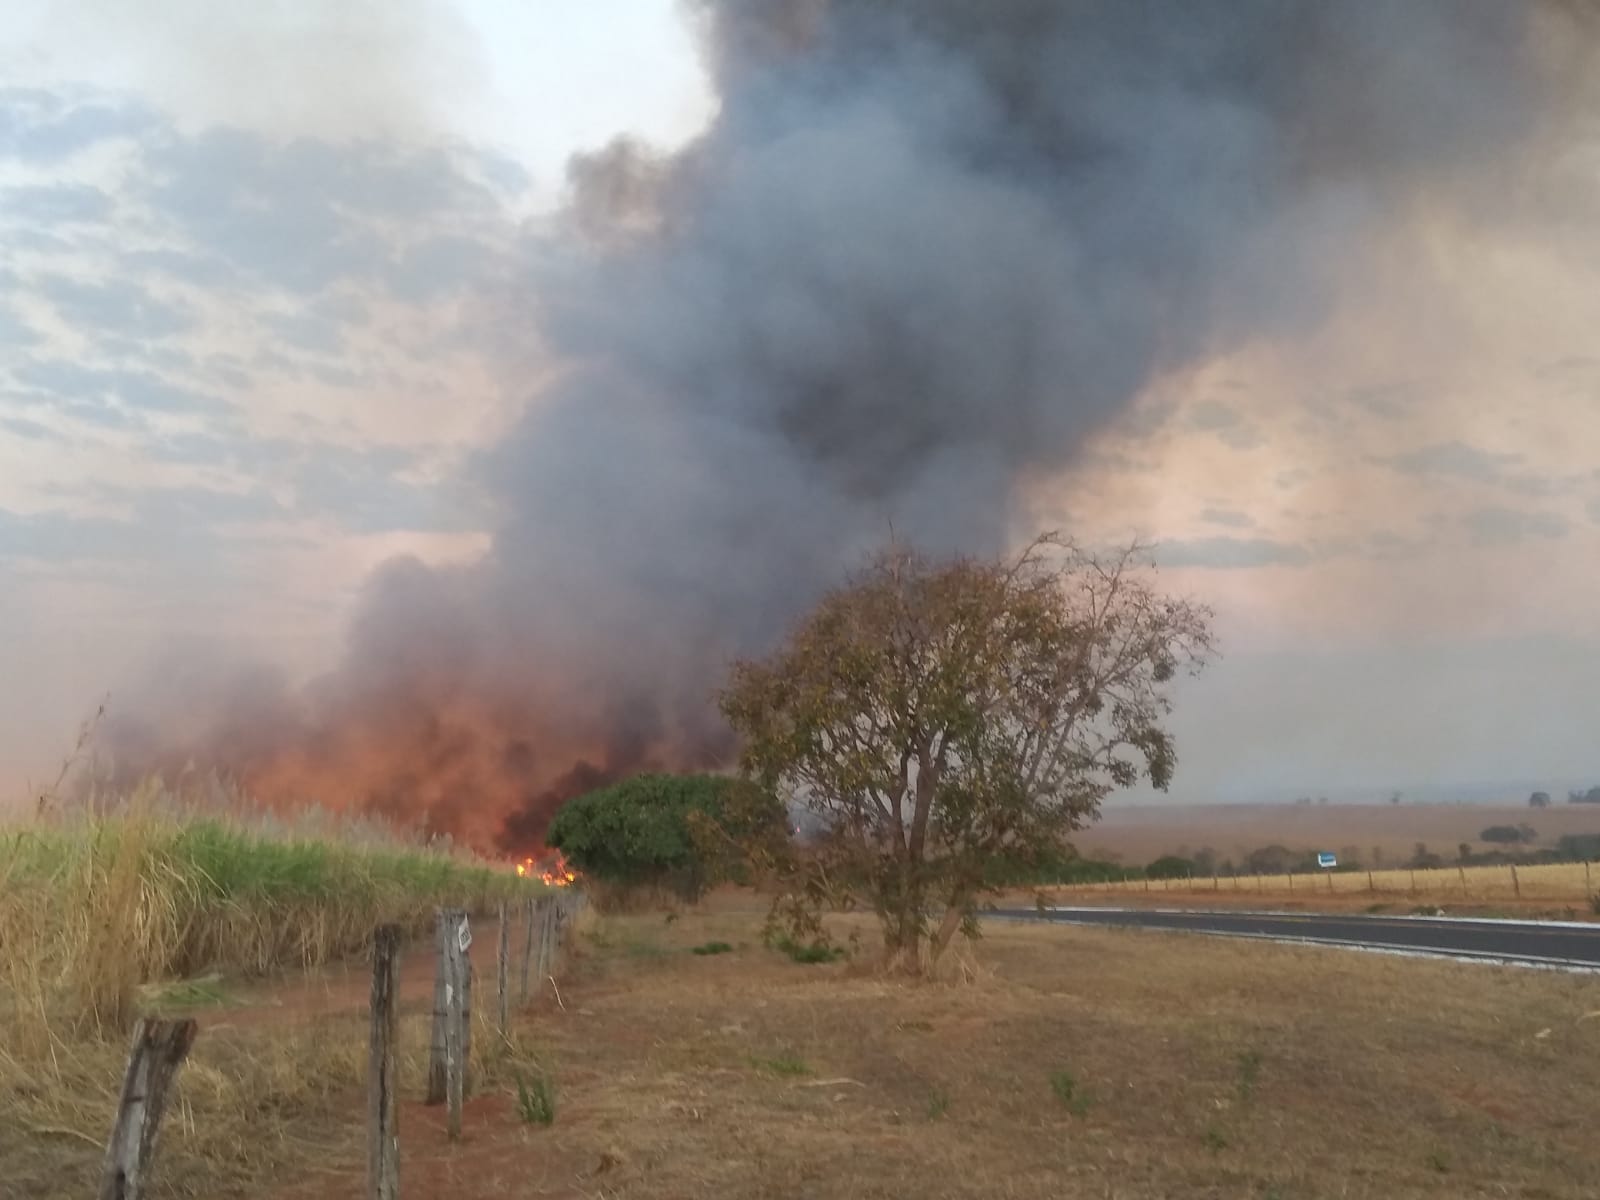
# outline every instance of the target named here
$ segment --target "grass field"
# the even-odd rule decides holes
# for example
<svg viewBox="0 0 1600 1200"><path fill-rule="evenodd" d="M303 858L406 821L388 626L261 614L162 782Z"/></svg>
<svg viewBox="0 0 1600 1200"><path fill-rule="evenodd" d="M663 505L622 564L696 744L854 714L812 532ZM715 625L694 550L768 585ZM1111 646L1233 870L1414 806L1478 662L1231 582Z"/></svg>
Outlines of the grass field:
<svg viewBox="0 0 1600 1200"><path fill-rule="evenodd" d="M1163 855L1211 848L1219 858L1240 861L1250 850L1276 843L1295 849L1340 851L1348 847L1356 850L1364 866L1399 866L1410 858L1418 841L1450 860L1462 841L1479 851L1489 848L1477 836L1487 826L1531 824L1539 835L1532 847L1549 847L1562 835L1600 833L1600 807L1559 803L1543 810L1511 805L1401 805L1208 805L1108 806L1099 822L1073 837L1083 854L1141 865Z"/></svg>

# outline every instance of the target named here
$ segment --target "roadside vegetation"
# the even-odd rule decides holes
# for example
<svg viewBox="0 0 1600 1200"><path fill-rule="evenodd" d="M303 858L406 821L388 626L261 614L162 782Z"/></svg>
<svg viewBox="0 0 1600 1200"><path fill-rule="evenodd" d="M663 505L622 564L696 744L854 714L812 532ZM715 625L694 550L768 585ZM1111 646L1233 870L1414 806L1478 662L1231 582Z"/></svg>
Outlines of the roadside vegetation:
<svg viewBox="0 0 1600 1200"><path fill-rule="evenodd" d="M344 825L307 813L295 824L249 823L225 813L188 811L153 784L104 813L77 810L0 828L0 940L5 946L3 1015L12 1034L52 1031L119 1036L127 1028L142 986L212 971L245 975L316 966L364 950L375 923L396 922L415 934L430 927L434 905L457 904L477 909L527 886L502 869L461 854L410 844L372 824Z"/></svg>
<svg viewBox="0 0 1600 1200"><path fill-rule="evenodd" d="M121 1078L128 1028L141 1013L200 1014L205 1029L180 1077L180 1105L162 1140L180 1148L162 1163L163 1194L227 1195L232 1183L314 1152L319 1124L364 1076L364 1026L355 1010L347 1028L291 1020L281 1025L256 1018L236 1027L221 1018L274 977L361 956L377 923L398 923L413 935L431 931L436 904L483 911L498 900L539 888L503 867L446 846L425 846L376 823L305 811L288 822L245 809L193 808L153 783L123 801L95 809L48 806L31 819L0 826L0 1174L23 1195L89 1194ZM423 1053L425 1033L412 1034L408 1071Z"/></svg>

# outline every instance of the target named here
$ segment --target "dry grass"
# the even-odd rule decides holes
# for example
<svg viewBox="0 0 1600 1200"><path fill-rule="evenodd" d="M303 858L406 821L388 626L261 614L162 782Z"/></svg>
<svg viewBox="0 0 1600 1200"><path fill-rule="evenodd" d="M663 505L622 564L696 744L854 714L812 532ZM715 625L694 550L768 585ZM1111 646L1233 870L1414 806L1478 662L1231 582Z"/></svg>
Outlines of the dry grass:
<svg viewBox="0 0 1600 1200"><path fill-rule="evenodd" d="M375 924L394 921L414 932L431 927L433 907L444 902L480 909L497 897L534 888L487 864L379 838L368 828L343 841L328 827L306 834L177 811L151 791L109 815L79 814L0 829L0 1181L0 1195L89 1195L120 1082L128 1027L137 1013L224 1002L241 980L286 968L309 968L362 951ZM358 1019L341 1027L300 1022L286 1033L254 1022L235 1029L209 1023L183 1076L182 1102L172 1121L174 1195L218 1196L216 1187L304 1157L298 1146L321 1135L336 1094L341 1105L364 1068L364 1027Z"/></svg>
<svg viewBox="0 0 1600 1200"><path fill-rule="evenodd" d="M1574 919L1591 919L1599 916L1591 900L1600 884L1600 868L1582 863L1519 865L1514 874L1510 866L1471 866L1426 870L1400 869L1269 876L1226 876L1187 880L1134 880L1044 889L1047 896L1065 901L1103 899L1138 902L1160 902L1165 897L1238 905L1259 903L1340 910L1380 905L1391 908L1422 904L1442 906L1533 910Z"/></svg>
<svg viewBox="0 0 1600 1200"><path fill-rule="evenodd" d="M849 964L799 966L757 944L758 911L726 900L668 923L658 915L603 918L594 925L580 970L563 984L566 1011L542 1010L519 1024L520 1052L554 1075L558 1112L549 1130L518 1121L509 1083L478 1103L464 1145L447 1149L434 1121L413 1109L403 1117L404 1185L415 1195L644 1198L708 1197L1228 1197L1591 1196L1600 1194L1600 1159L1587 1115L1600 1086L1600 997L1592 978L1145 933L995 925L940 985L912 986ZM360 1195L360 1125L352 1120L338 1155L346 1169L275 1193L286 1200ZM728 941L735 952L696 957L693 946Z"/></svg>
<svg viewBox="0 0 1600 1200"><path fill-rule="evenodd" d="M1486 826L1531 824L1539 833L1535 846L1552 847L1561 835L1600 833L1600 807L1560 803L1541 810L1519 805L1418 805L1402 804L1110 806L1095 825L1073 836L1075 844L1087 856L1112 858L1128 864L1144 864L1164 854L1212 848L1220 859L1242 860L1249 851L1275 843L1295 849L1339 851L1353 846L1364 864L1376 867L1408 861L1418 841L1447 858L1455 858L1457 846L1464 841L1479 851L1488 848L1477 836Z"/></svg>

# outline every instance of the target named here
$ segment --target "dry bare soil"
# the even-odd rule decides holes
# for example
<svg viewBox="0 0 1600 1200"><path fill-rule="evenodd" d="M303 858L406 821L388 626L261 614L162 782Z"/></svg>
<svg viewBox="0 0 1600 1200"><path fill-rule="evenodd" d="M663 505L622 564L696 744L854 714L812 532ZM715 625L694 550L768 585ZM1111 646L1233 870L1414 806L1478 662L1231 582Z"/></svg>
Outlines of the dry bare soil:
<svg viewBox="0 0 1600 1200"><path fill-rule="evenodd" d="M1448 860L1454 860L1458 843L1469 842L1478 851L1488 847L1477 839L1480 831L1492 825L1530 824L1540 835L1534 846L1553 846L1560 835L1600 833L1600 806L1560 804L1542 809L1508 805L1177 805L1108 807L1098 823L1074 836L1075 845L1086 855L1112 858L1130 864L1144 864L1164 854L1212 848L1219 857L1239 861L1251 850L1276 843L1295 849L1338 851L1346 847L1356 848L1365 866L1403 865L1419 841Z"/></svg>
<svg viewBox="0 0 1600 1200"><path fill-rule="evenodd" d="M409 1102L402 1113L402 1194L412 1197L768 1198L1031 1197L1589 1197L1600 1195L1600 1152L1591 1117L1600 1086L1600 983L1593 977L1147 933L993 924L947 980L926 985L887 980L862 964L801 965L759 945L760 905L746 897L722 897L697 913L583 919L575 957L536 1006L518 1014L509 1046L478 1028L480 1095L468 1105L464 1142L447 1144L440 1112ZM264 995L210 1012L161 1151L157 1196L362 1197L364 1012L355 980L277 1007ZM97 1153L79 1137L0 1135L0 1193L26 1178L28 1196L83 1196ZM427 980L415 978L405 1016L407 1092L418 1095ZM514 1077L552 1077L558 1111L549 1128L518 1116ZM480 974L479 1016L491 1011L492 975ZM267 1101L235 1119L216 1102L250 1103ZM690 951L715 940L734 948L711 956ZM240 1071L239 1086L223 1087L216 1073ZM473 951L494 945L480 928Z"/></svg>
<svg viewBox="0 0 1600 1200"><path fill-rule="evenodd" d="M848 964L801 966L759 946L754 906L727 900L669 923L660 915L597 920L564 991L565 1012L546 1007L522 1020L516 1040L556 1078L558 1115L550 1129L522 1124L505 1092L483 1099L461 1147L445 1148L434 1115L407 1112L405 1179L413 1195L558 1197L1214 1197L1593 1196L1600 1193L1600 1153L1588 1114L1600 1089L1600 986L1593 978L1171 936L995 924L953 979L930 985L901 984ZM354 1172L281 1193L286 1199L360 1194ZM697 957L690 948L720 939L732 953ZM352 1127L345 1161L360 1161Z"/></svg>

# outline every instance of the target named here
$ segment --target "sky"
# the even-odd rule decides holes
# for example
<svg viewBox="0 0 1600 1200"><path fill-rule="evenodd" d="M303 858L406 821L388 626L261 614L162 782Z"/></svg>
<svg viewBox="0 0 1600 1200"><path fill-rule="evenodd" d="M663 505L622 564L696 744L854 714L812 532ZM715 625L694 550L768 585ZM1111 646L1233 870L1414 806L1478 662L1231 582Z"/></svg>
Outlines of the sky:
<svg viewBox="0 0 1600 1200"><path fill-rule="evenodd" d="M696 137L718 106L693 18L669 0L413 0L331 6L300 0L246 9L194 0L11 0L0 28L0 680L0 795L20 795L52 774L97 703L138 705L139 682L172 656L248 655L308 678L335 660L371 572L398 554L449 567L492 553L494 514L471 465L502 442L563 373L526 310L517 264L573 191L568 159L625 133L663 153ZM1152 539L1167 583L1215 606L1223 661L1178 696L1179 797L1252 798L1309 791L1374 796L1427 784L1600 782L1595 675L1600 629L1600 110L1578 97L1578 115L1480 201L1498 219L1472 222L1455 206L1382 214L1392 232L1350 255L1326 311L1240 336L1157 375L1069 466L1029 481L1031 523L1100 538ZM1343 216L1331 210L1319 235L1336 261Z"/></svg>

